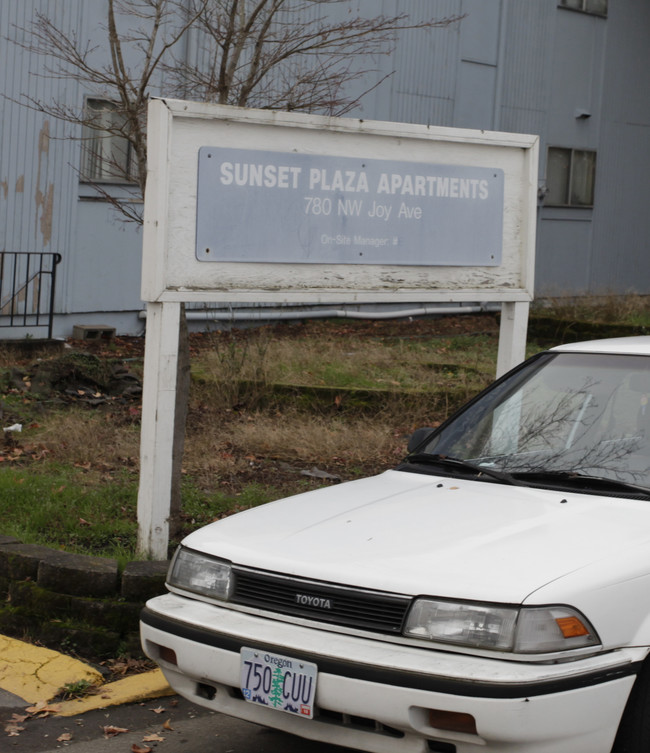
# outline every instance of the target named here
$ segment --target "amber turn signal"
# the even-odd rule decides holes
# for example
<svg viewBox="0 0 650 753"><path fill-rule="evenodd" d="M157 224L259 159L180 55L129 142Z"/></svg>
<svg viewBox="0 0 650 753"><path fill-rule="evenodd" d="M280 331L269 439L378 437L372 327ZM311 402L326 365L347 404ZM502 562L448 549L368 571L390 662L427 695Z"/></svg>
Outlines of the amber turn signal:
<svg viewBox="0 0 650 753"><path fill-rule="evenodd" d="M585 626L576 616L569 616L567 617L556 618L556 622L562 633L565 638L571 638L585 636L589 634L589 630Z"/></svg>

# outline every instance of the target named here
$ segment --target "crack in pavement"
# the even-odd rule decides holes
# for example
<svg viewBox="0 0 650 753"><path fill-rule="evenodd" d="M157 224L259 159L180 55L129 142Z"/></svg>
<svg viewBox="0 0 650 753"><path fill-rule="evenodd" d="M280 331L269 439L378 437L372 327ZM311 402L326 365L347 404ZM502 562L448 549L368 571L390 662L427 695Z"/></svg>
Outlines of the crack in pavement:
<svg viewBox="0 0 650 753"><path fill-rule="evenodd" d="M4 636L0 636L0 688L31 703L50 700L67 684L85 680L93 684L101 684L103 680L101 673L80 661L52 650L37 646Z"/></svg>

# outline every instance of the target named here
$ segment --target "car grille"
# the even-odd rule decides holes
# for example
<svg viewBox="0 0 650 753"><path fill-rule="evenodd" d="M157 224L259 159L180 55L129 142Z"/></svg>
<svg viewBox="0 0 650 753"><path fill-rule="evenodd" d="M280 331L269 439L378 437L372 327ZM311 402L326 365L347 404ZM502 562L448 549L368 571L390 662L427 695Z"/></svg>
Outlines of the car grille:
<svg viewBox="0 0 650 753"><path fill-rule="evenodd" d="M400 595L360 589L253 570L236 566L233 569L235 580L231 602L288 615L292 615L359 629L387 633L401 633L405 616L411 601L411 597Z"/></svg>

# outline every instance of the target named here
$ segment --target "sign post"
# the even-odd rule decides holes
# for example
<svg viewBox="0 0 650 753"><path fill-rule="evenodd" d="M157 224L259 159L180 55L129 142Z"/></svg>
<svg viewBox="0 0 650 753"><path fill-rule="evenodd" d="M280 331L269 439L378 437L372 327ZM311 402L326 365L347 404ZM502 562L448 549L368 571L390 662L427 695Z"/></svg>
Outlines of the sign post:
<svg viewBox="0 0 650 753"><path fill-rule="evenodd" d="M531 136L324 117L157 99L149 104L149 161L143 245L142 299L148 303L138 511L140 553L159 558L167 557L180 305L187 302L350 303L501 302L502 314L497 370L499 375L523 359L529 305L533 294L533 284L538 138Z"/></svg>

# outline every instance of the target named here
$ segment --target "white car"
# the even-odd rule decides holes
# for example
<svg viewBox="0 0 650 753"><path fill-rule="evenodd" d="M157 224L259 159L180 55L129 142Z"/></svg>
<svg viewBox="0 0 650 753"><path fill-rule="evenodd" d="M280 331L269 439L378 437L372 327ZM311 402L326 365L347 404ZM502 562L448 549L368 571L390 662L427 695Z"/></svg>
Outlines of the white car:
<svg viewBox="0 0 650 753"><path fill-rule="evenodd" d="M220 712L313 739L378 753L597 753L650 751L650 336L565 345L536 356L502 378L436 430L417 430L403 464L380 475L298 495L229 517L188 535L176 553L168 574L168 593L148 602L140 618L144 651L160 664L172 688L194 702Z"/></svg>

